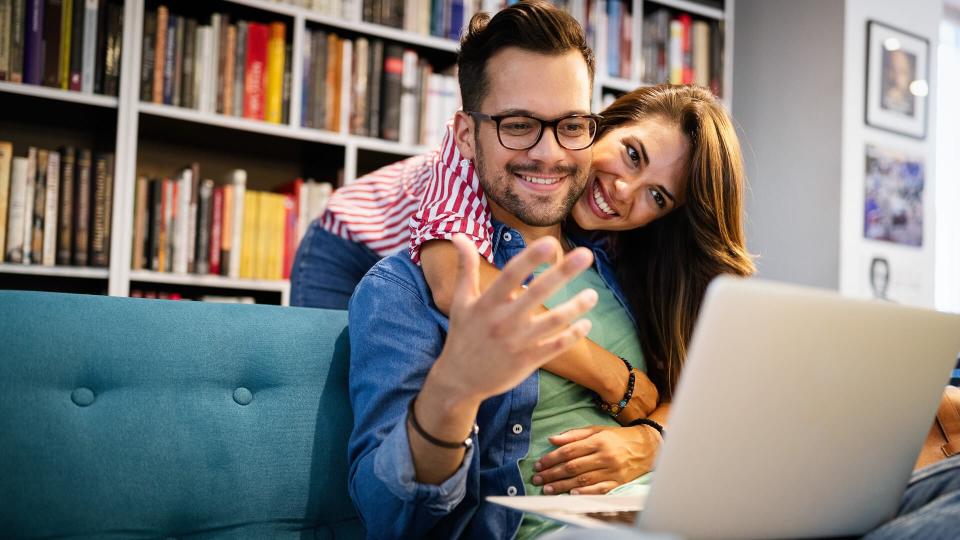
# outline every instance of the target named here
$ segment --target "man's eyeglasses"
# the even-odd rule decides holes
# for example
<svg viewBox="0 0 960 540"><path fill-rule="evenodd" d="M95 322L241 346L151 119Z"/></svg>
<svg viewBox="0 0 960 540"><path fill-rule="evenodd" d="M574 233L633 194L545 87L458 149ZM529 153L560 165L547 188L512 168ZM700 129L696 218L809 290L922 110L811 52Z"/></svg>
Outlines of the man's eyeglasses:
<svg viewBox="0 0 960 540"><path fill-rule="evenodd" d="M544 120L528 116L518 115L490 115L478 112L467 112L470 116L477 120L490 120L496 123L498 139L502 146L511 150L527 150L537 145L541 139L545 127L552 128L557 143L562 147L569 150L581 150L593 145L601 116L591 114L575 114L551 120Z"/></svg>

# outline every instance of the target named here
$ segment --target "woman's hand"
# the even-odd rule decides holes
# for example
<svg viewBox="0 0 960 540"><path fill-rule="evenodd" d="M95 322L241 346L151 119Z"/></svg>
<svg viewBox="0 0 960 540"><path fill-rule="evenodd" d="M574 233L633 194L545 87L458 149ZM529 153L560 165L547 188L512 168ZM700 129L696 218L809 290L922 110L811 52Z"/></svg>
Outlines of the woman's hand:
<svg viewBox="0 0 960 540"><path fill-rule="evenodd" d="M654 461L662 441L656 430L648 426L624 427L591 426L572 430L548 438L558 448L542 456L534 465L533 484L544 486L544 494L551 495L568 492L572 495L585 494L603 494L652 470Z"/></svg>

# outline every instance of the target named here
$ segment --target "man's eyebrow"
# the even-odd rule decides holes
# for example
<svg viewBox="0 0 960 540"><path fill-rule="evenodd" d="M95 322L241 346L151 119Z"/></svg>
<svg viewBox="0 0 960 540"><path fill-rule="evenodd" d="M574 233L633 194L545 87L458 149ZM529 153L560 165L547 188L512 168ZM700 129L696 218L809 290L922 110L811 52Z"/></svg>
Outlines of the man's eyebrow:
<svg viewBox="0 0 960 540"><path fill-rule="evenodd" d="M540 115L536 114L531 111L523 109L506 109L495 114L492 116L525 116L543 120L547 120ZM567 110L554 118L560 118L573 115L584 114L590 114L590 111L578 110Z"/></svg>
<svg viewBox="0 0 960 540"><path fill-rule="evenodd" d="M646 148L641 139L635 135L631 135L629 138L635 145L639 147L641 155L645 164L645 166L649 166L650 162L649 156L647 152ZM672 195L670 199L673 199Z"/></svg>

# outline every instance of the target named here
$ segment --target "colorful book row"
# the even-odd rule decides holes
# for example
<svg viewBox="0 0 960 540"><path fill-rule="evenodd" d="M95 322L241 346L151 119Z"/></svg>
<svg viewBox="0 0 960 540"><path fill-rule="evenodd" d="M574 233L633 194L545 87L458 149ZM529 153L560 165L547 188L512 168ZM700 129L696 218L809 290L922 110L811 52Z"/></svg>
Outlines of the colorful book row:
<svg viewBox="0 0 960 540"><path fill-rule="evenodd" d="M644 19L642 32L643 80L648 83L696 84L711 89L715 95L721 96L723 83L723 35L721 27L716 21L696 19L688 13L659 9L648 14Z"/></svg>

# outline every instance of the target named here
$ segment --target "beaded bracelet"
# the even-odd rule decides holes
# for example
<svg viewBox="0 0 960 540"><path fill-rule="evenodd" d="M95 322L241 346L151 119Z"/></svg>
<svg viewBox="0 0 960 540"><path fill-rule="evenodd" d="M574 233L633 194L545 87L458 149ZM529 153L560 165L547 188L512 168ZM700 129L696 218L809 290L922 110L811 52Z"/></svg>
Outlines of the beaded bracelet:
<svg viewBox="0 0 960 540"><path fill-rule="evenodd" d="M647 418L639 418L634 420L629 423L629 427L632 427L642 425L650 426L659 432L661 438L665 438L665 431L663 426L657 422L651 419Z"/></svg>
<svg viewBox="0 0 960 540"><path fill-rule="evenodd" d="M627 405L633 396L635 382L638 371L625 358L619 357L624 363L628 370L628 381L627 388L623 397L619 402L611 403L607 403L601 400L599 396L595 394L594 398L600 409L610 414L613 418L617 418L622 411Z"/></svg>

